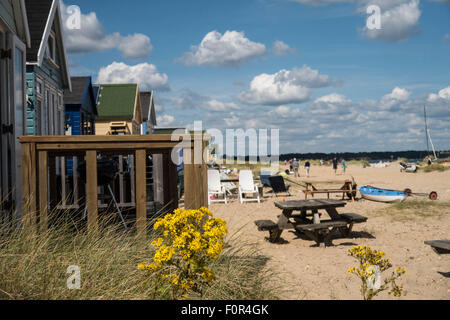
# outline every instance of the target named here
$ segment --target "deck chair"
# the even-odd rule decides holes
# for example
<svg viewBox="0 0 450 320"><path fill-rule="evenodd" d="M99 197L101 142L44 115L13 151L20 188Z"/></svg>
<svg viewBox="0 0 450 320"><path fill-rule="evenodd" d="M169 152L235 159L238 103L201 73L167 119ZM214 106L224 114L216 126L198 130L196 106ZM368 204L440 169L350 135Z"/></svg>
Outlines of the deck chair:
<svg viewBox="0 0 450 320"><path fill-rule="evenodd" d="M281 176L271 176L268 178L270 182L270 184L276 196L279 193L287 193L290 197L291 195L289 191L290 185L286 186L284 182L284 178Z"/></svg>
<svg viewBox="0 0 450 320"><path fill-rule="evenodd" d="M257 187L254 183L252 171L250 170L241 170L239 174L239 190L240 202L242 203L245 201L256 201L260 204L260 200L259 191ZM244 194L256 194L256 198L246 198L245 199Z"/></svg>
<svg viewBox="0 0 450 320"><path fill-rule="evenodd" d="M261 169L260 174L260 181L264 188L265 187L271 187L271 186L269 179L270 175L271 177L271 172L267 171L262 171Z"/></svg>
<svg viewBox="0 0 450 320"><path fill-rule="evenodd" d="M222 184L226 191L228 195L232 195L232 190L238 189L234 183L230 182L222 182ZM226 179L227 177L225 173L220 173L220 178L222 179Z"/></svg>
<svg viewBox="0 0 450 320"><path fill-rule="evenodd" d="M208 184L208 204L212 203L213 202L225 202L226 205L227 203L227 199L226 190L220 180L220 174L218 170L210 169L207 170ZM223 195L223 199L211 199L211 196L215 196L217 195Z"/></svg>

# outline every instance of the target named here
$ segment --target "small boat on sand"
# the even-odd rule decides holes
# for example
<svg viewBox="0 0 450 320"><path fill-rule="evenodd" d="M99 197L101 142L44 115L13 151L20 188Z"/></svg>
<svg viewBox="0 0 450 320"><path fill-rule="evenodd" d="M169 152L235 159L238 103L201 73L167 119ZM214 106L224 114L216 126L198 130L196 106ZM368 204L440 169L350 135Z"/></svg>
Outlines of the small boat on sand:
<svg viewBox="0 0 450 320"><path fill-rule="evenodd" d="M382 202L397 202L405 200L408 195L405 192L394 190L383 189L370 186L364 186L360 188L360 193L363 198L368 200Z"/></svg>

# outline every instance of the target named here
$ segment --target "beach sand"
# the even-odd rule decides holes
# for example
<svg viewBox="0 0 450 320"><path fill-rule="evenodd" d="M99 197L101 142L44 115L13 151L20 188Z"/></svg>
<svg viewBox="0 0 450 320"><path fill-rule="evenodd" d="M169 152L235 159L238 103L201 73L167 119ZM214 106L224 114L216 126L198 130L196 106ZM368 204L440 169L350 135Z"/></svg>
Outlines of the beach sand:
<svg viewBox="0 0 450 320"><path fill-rule="evenodd" d="M266 193L261 204L255 202L240 204L238 199L233 199L226 205L222 203L213 203L210 207L215 216L227 221L229 234L239 233L240 239L256 244L262 254L269 257L268 266L277 272L282 280L280 285L287 291L282 294L281 299L361 299L360 290L360 280L354 275L348 274L348 268L357 265L357 261L348 255L348 250L355 245L367 245L374 249L384 251L393 264L392 270L399 266L405 267L407 273L400 279L407 294L399 299L450 299L450 255L438 255L423 241L450 239L450 208L434 213L435 207L425 216L410 214L394 215L392 210L382 210L392 205L364 200L348 201L346 207L337 209L340 213L353 212L368 217L368 222L354 226L352 235L348 238L337 238L333 240L333 246L324 248L317 247L314 242L296 234L293 230L285 230L281 236L282 242L274 244L267 241L268 232L259 232L254 224L255 220L267 219L276 221L281 211L274 206L274 202L286 198L286 200L304 199L302 188L294 185L292 197L276 197ZM344 179L353 177L359 187L366 184L375 186L401 190L409 187L413 192L428 193L434 190L439 194L438 202L450 202L450 171L425 173L401 173L397 163L393 163L386 168L364 168L360 165L349 165L345 176L340 167L336 176L330 166L312 166L309 180ZM396 299L383 292L375 299ZM301 167L301 176L297 181L304 180L305 173ZM330 199L340 199L341 195L330 195ZM317 195L316 198L326 198L326 195ZM416 198L424 200L428 198Z"/></svg>

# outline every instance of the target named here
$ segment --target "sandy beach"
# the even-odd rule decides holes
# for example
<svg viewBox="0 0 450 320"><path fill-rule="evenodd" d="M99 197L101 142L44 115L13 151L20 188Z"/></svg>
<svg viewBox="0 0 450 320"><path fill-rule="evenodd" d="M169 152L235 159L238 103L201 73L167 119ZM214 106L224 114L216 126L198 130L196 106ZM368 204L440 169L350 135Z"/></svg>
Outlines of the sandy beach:
<svg viewBox="0 0 450 320"><path fill-rule="evenodd" d="M450 206L430 207L422 214L410 214L391 210L389 204L361 200L359 193L357 202L348 201L346 207L337 209L340 213L353 212L369 217L367 222L355 225L352 235L348 238L337 238L333 240L333 246L322 248L316 246L314 242L290 230L284 230L281 243L273 244L264 239L269 232L259 232L253 221L264 219L276 220L281 211L274 206L274 202L286 198L286 200L305 199L301 187L293 185L292 197L277 197L265 193L262 203L250 203L240 204L238 199L233 199L226 205L222 203L213 203L210 207L215 216L227 221L230 234L238 232L242 238L256 244L263 254L270 258L268 266L279 272L283 280L282 287L288 290L281 298L286 299L361 299L359 279L347 272L348 268L356 265L356 260L348 255L348 250L355 245L367 245L375 249L384 251L394 267L401 266L405 268L407 273L401 279L406 295L399 299L450 299L450 256L446 255L439 256L428 246L423 243L427 240L441 240L450 238ZM364 169L361 165L350 165L344 175L340 167L336 176L330 166L312 166L309 180L339 179L354 178L359 187L367 184L375 186L401 190L409 187L413 192L424 193L435 191L439 194L438 203L450 202L450 171L425 173L419 172L414 174L401 172L397 163L393 163L386 168L369 167ZM383 292L375 299L395 299ZM296 180L301 182L306 174L301 167L301 177ZM339 199L342 195L333 195L329 197ZM319 195L315 198L326 198L326 195ZM424 201L428 198L413 197ZM409 198L405 201L414 201Z"/></svg>

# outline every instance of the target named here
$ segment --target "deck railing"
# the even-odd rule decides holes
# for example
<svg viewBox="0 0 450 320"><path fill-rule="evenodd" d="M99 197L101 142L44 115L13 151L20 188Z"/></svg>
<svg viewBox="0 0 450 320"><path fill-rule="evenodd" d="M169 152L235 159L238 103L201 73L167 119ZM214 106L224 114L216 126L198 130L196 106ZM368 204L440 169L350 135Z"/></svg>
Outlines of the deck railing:
<svg viewBox="0 0 450 320"><path fill-rule="evenodd" d="M177 172L177 164L171 160L172 149L180 147L184 149L184 206L188 209L197 209L203 206L207 206L207 188L206 165L203 159L203 154L209 137L202 135L184 135L174 138L170 135L159 135L98 136L25 136L18 138L22 145L22 217L24 226L34 226L39 222L39 228L45 231L48 227L48 220L49 210L56 207L56 157L85 157L86 167L85 201L87 208L87 223L89 231L98 229L97 154L108 155L133 155L135 159L135 186L136 224L138 233L142 233L146 228L147 215L146 170L146 154L162 154L163 164L163 203L171 209L178 207ZM197 150L200 145L202 150Z"/></svg>

